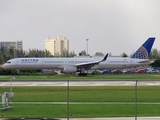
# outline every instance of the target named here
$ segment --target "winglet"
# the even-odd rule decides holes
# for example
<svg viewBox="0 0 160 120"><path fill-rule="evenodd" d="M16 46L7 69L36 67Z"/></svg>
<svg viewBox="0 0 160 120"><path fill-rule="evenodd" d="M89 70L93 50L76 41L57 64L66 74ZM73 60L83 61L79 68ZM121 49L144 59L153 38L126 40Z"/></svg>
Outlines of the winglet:
<svg viewBox="0 0 160 120"><path fill-rule="evenodd" d="M102 58L101 62L106 61L106 60L108 56L108 52L103 59Z"/></svg>

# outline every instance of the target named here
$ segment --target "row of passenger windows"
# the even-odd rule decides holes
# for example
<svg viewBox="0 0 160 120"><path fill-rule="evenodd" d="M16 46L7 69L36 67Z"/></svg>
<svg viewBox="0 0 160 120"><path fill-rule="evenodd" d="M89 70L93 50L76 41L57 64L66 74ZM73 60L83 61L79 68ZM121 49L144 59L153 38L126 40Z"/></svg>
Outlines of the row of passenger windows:
<svg viewBox="0 0 160 120"><path fill-rule="evenodd" d="M128 63L128 61L110 61L110 63Z"/></svg>
<svg viewBox="0 0 160 120"><path fill-rule="evenodd" d="M87 63L92 61L44 61L44 63ZM128 63L128 61L108 61L111 63Z"/></svg>
<svg viewBox="0 0 160 120"><path fill-rule="evenodd" d="M90 62L92 61L44 61L44 63L85 63Z"/></svg>

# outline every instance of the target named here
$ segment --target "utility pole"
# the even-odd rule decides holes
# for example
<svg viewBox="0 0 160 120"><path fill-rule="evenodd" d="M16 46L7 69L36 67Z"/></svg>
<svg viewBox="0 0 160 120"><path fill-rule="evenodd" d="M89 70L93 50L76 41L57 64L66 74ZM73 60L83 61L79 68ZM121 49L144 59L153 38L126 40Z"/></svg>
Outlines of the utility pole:
<svg viewBox="0 0 160 120"><path fill-rule="evenodd" d="M86 53L88 56L88 43L89 39L86 39L87 43L87 53Z"/></svg>

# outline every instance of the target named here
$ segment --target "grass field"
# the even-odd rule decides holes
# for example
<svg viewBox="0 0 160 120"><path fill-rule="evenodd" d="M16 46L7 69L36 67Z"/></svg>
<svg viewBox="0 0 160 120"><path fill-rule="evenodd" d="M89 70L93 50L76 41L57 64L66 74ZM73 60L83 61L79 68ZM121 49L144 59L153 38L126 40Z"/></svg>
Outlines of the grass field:
<svg viewBox="0 0 160 120"><path fill-rule="evenodd" d="M69 102L80 103L81 104L72 104L70 103L69 108L69 114L72 114L76 118L84 118L103 117L134 116L135 112L135 107L134 103L135 99L135 95L134 86L100 86L102 87L97 86L91 87L82 86L80 87L69 87ZM63 118L67 117L67 99L68 101L67 87L12 87L15 94L13 102L30 102L28 103L37 102L44 102L44 104L13 104L13 108L4 111L0 111L0 115L4 114L4 117L11 118L44 118L42 117L49 118ZM138 96L137 94L138 100L138 116L160 116L160 111L159 113L160 105L160 86L138 86ZM4 92L9 91L9 87L0 87L0 93ZM46 102L66 102L66 104L49 104ZM114 104L109 104L109 102L118 102ZM141 104L145 102L150 104ZM85 102L89 102L89 104L85 104ZM126 102L126 104L122 103L120 102ZM99 102L96 104L93 102Z"/></svg>
<svg viewBox="0 0 160 120"><path fill-rule="evenodd" d="M85 77L81 77L77 75L72 75L69 74L65 75L55 75L39 76L19 76L15 75L17 81L18 80L160 80L160 74L123 74L115 75L111 74L107 75L103 74L105 75L89 75ZM0 76L0 80L9 80L14 76Z"/></svg>
<svg viewBox="0 0 160 120"><path fill-rule="evenodd" d="M69 91L70 97L70 102L134 102L135 98L135 95L134 86L115 86L117 87L111 86L98 86L88 87L84 86L76 87L78 86L74 87L70 87L70 93ZM67 102L67 87L51 87L47 86L49 87L14 87L12 88L15 94L14 101L15 102ZM160 90L160 86L140 86L142 87L138 87L138 101L141 102L160 102L160 94L159 96ZM8 87L0 87L0 93L2 93L8 91L9 91L10 88ZM1 98L0 100L1 102Z"/></svg>
<svg viewBox="0 0 160 120"><path fill-rule="evenodd" d="M119 105L107 104L90 104L86 105L82 104L78 105L72 104L74 105L70 105L69 113L75 118L88 118L107 117L127 117L134 116L135 114L134 110L135 106L133 105L125 105L117 104ZM25 104L19 105L15 104L17 105L13 105L13 108L3 111L1 111L1 114L8 118L67 118L67 105L58 104L54 105L55 104L49 105L45 104L41 105L32 105ZM160 105L138 105L138 116L158 116L160 115L159 111L160 107Z"/></svg>

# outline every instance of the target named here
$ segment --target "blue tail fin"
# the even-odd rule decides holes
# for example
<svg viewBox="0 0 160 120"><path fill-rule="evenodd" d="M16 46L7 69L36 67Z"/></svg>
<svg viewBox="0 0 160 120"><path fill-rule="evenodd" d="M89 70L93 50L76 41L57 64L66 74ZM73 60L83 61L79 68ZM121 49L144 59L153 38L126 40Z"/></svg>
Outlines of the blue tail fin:
<svg viewBox="0 0 160 120"><path fill-rule="evenodd" d="M142 59L148 59L151 51L152 46L154 42L155 38L148 38L148 40L135 52L131 57L131 58Z"/></svg>

